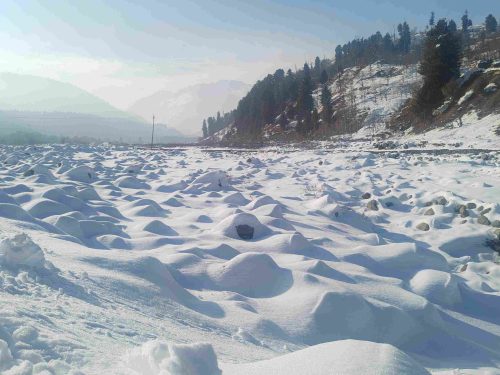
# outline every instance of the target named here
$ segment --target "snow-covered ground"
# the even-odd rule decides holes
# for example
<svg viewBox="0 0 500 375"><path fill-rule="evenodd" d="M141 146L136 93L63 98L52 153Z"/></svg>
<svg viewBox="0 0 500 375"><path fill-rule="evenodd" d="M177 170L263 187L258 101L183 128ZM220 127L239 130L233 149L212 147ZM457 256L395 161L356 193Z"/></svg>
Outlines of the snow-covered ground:
<svg viewBox="0 0 500 375"><path fill-rule="evenodd" d="M155 150L83 146L1 147L0 157L4 165L0 173L0 370L1 374L287 374L497 374L500 363L500 265L492 247L497 246L495 227L500 225L500 155L498 151L462 153L369 153L355 143L338 150L266 150L237 152L199 149Z"/></svg>

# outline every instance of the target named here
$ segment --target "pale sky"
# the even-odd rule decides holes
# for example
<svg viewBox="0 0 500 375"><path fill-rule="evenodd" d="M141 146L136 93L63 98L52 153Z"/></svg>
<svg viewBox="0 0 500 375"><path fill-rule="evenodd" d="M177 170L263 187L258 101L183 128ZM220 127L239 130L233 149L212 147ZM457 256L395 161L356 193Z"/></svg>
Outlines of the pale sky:
<svg viewBox="0 0 500 375"><path fill-rule="evenodd" d="M500 17L500 0L391 0L379 1L357 0L179 0L175 1L141 0L0 0L0 44L1 48L0 71L43 76L74 84L106 100L121 109L125 109L138 99L161 89L174 91L198 83L207 83L225 79L239 80L251 83L280 67L292 69L317 56L330 58L335 46L357 37L366 36L378 30L382 32L392 31L396 24L406 19L412 27L424 27L432 10L437 17L455 18L456 22L467 8L474 23L481 23L489 12Z"/></svg>

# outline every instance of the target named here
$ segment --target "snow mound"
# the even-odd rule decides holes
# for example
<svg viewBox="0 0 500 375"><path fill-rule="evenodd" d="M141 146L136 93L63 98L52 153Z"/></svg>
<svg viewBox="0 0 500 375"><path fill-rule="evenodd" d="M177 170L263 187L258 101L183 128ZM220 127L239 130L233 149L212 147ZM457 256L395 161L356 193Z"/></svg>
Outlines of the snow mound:
<svg viewBox="0 0 500 375"><path fill-rule="evenodd" d="M69 207L61 203L52 200L46 199L40 199L30 202L26 207L29 214L36 218L43 219L49 216L60 215L72 211Z"/></svg>
<svg viewBox="0 0 500 375"><path fill-rule="evenodd" d="M0 203L0 217L8 218L10 219L24 221L32 221L33 217L27 213L24 209L16 205L12 204L4 203Z"/></svg>
<svg viewBox="0 0 500 375"><path fill-rule="evenodd" d="M78 197L83 200L87 201L92 200L101 200L101 198L97 192L91 187L85 187L85 188L77 192Z"/></svg>
<svg viewBox="0 0 500 375"><path fill-rule="evenodd" d="M444 257L440 254L427 249L423 249L412 243L395 243L391 244L381 245L374 247L361 247L354 249L357 253L345 257L344 259L348 261L368 268L379 273L391 275L405 275L425 268L445 271L448 269L448 265Z"/></svg>
<svg viewBox="0 0 500 375"><path fill-rule="evenodd" d="M96 181L96 176L95 171L91 168L87 166L82 165L71 169L64 173L64 174L68 179L80 182L90 183Z"/></svg>
<svg viewBox="0 0 500 375"><path fill-rule="evenodd" d="M227 190L231 188L231 186L228 175L223 171L217 170L208 172L198 177L193 181L189 190L193 189L205 191L214 191Z"/></svg>
<svg viewBox="0 0 500 375"><path fill-rule="evenodd" d="M218 366L217 358L212 346L205 343L183 344L170 344L157 340L147 342L138 348L130 350L125 357L125 364L132 374L143 375L219 375L222 373Z"/></svg>
<svg viewBox="0 0 500 375"><path fill-rule="evenodd" d="M413 340L419 335L431 334L431 330L423 328L430 324L436 327L442 323L432 305L424 303L415 308L408 305L396 306L376 299L368 298L356 293L348 291L328 291L321 295L311 312L311 322L317 331L308 339L312 343L317 343L342 339L356 339L390 343L398 346L407 344L411 345ZM410 304L409 296L406 298Z"/></svg>
<svg viewBox="0 0 500 375"><path fill-rule="evenodd" d="M225 263L217 271L214 280L219 287L224 290L233 291L249 297L268 297L276 294L282 291L290 284L291 278L290 271L280 268L269 255L261 253L244 253L237 256Z"/></svg>
<svg viewBox="0 0 500 375"><path fill-rule="evenodd" d="M25 268L42 269L45 265L45 259L43 251L38 245L34 243L28 235L23 233L4 238L0 242L0 264L9 268Z"/></svg>
<svg viewBox="0 0 500 375"><path fill-rule="evenodd" d="M50 189L41 195L43 197L68 206L74 210L82 210L85 206L84 202L80 199L73 196L69 195L63 190L58 188Z"/></svg>
<svg viewBox="0 0 500 375"><path fill-rule="evenodd" d="M89 238L106 234L110 234L121 235L122 233L121 227L117 225L110 222L99 221L95 220L80 220L79 222L81 231L82 231L84 237Z"/></svg>
<svg viewBox="0 0 500 375"><path fill-rule="evenodd" d="M150 185L145 182L133 176L124 176L117 178L114 182L115 185L121 188L136 189L150 189Z"/></svg>
<svg viewBox="0 0 500 375"><path fill-rule="evenodd" d="M353 281L347 276L343 273L336 270L331 267L323 261L319 260L320 261L313 260L311 265L305 269L306 271L313 274L328 278L345 282L352 283Z"/></svg>
<svg viewBox="0 0 500 375"><path fill-rule="evenodd" d="M261 223L254 215L247 213L237 213L228 217L220 222L213 230L215 232L234 239L259 239L271 233L271 230L266 226ZM252 237L248 238L244 236L242 236L241 229L246 229L246 227L253 228Z"/></svg>
<svg viewBox="0 0 500 375"><path fill-rule="evenodd" d="M55 178L54 177L52 173L46 166L40 164L36 164L28 169L22 174L26 177L37 175L45 176L51 179Z"/></svg>
<svg viewBox="0 0 500 375"><path fill-rule="evenodd" d="M285 375L302 375L306 374L313 375L333 374L344 375L431 375L428 371L405 353L391 345L357 340L344 340L321 344L268 360L261 361L253 363L236 365L221 365L225 375L255 375L262 374Z"/></svg>
<svg viewBox="0 0 500 375"><path fill-rule="evenodd" d="M235 192L233 193L228 195L222 199L222 202L236 206L243 206L249 203L248 199L247 199L239 192Z"/></svg>
<svg viewBox="0 0 500 375"><path fill-rule="evenodd" d="M55 220L47 220L52 224L59 229L66 233L79 239L83 238L83 233L79 221L74 218L68 215L62 215L60 216L55 216Z"/></svg>
<svg viewBox="0 0 500 375"><path fill-rule="evenodd" d="M457 277L449 273L430 269L420 270L410 281L409 284L412 291L417 294L424 297L434 303L442 305L453 305L459 303L461 300L461 296Z"/></svg>
<svg viewBox="0 0 500 375"><path fill-rule="evenodd" d="M177 199L173 197L171 197L162 203L168 205L172 207L181 207L185 205Z"/></svg>
<svg viewBox="0 0 500 375"><path fill-rule="evenodd" d="M176 232L170 227L164 223L158 220L153 220L146 224L143 228L144 231L149 232L154 234L168 236L177 235L177 232Z"/></svg>
<svg viewBox="0 0 500 375"><path fill-rule="evenodd" d="M279 202L274 199L270 196L264 195L250 202L249 204L245 207L251 210L253 210L265 205L274 204L278 204L279 206Z"/></svg>
<svg viewBox="0 0 500 375"><path fill-rule="evenodd" d="M276 234L268 238L262 243L262 247L266 252L275 253L293 254L302 255L319 259L334 260L336 259L334 255L327 251L310 243L300 232L294 232L292 233L284 233Z"/></svg>
<svg viewBox="0 0 500 375"><path fill-rule="evenodd" d="M140 199L131 203L128 210L130 214L138 216L155 217L164 216L166 211L156 202L150 199Z"/></svg>
<svg viewBox="0 0 500 375"><path fill-rule="evenodd" d="M257 214L260 216L268 216L274 218L282 219L283 217L283 209L281 205L277 204L272 204L268 205L265 205L258 208L253 212Z"/></svg>

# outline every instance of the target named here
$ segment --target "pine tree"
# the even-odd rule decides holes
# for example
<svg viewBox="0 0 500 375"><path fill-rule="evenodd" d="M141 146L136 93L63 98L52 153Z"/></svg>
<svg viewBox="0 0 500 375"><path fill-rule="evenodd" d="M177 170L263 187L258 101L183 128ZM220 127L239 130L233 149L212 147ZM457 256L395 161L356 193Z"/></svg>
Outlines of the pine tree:
<svg viewBox="0 0 500 375"><path fill-rule="evenodd" d="M435 15L433 11L431 13L430 21L429 19L429 24L431 27L435 25Z"/></svg>
<svg viewBox="0 0 500 375"><path fill-rule="evenodd" d="M312 82L311 78L310 71L308 64L304 64L302 83L299 88L299 93L297 101L297 105L299 113L305 118L312 111L314 104L312 96Z"/></svg>
<svg viewBox="0 0 500 375"><path fill-rule="evenodd" d="M314 68L314 72L317 78L320 75L321 71L321 61L319 57L317 56L315 59Z"/></svg>
<svg viewBox="0 0 500 375"><path fill-rule="evenodd" d="M392 50L393 46L393 43L391 35L388 33L386 33L383 38L383 49L387 51Z"/></svg>
<svg viewBox="0 0 500 375"><path fill-rule="evenodd" d="M451 33L453 33L457 32L457 26L454 20L452 19L451 19L448 24L448 28Z"/></svg>
<svg viewBox="0 0 500 375"><path fill-rule="evenodd" d="M469 18L468 15L468 11L466 10L464 14L461 18L462 24L462 31L465 33L469 32L468 31L469 26L472 26L472 22Z"/></svg>
<svg viewBox="0 0 500 375"><path fill-rule="evenodd" d="M208 135L208 130L205 118L203 121L202 130L203 134L203 138L207 138L209 134Z"/></svg>
<svg viewBox="0 0 500 375"><path fill-rule="evenodd" d="M215 119L213 117L209 117L207 120L207 127L209 136L213 135L216 131L215 126Z"/></svg>
<svg viewBox="0 0 500 375"><path fill-rule="evenodd" d="M326 84L324 84L322 88L321 95L321 103L322 107L321 116L322 120L327 124L331 123L332 113L332 105L331 103L332 95L330 90Z"/></svg>
<svg viewBox="0 0 500 375"><path fill-rule="evenodd" d="M487 33L492 33L496 32L498 24L496 18L491 14L490 14L486 17L485 22L485 28Z"/></svg>
<svg viewBox="0 0 500 375"><path fill-rule="evenodd" d="M329 78L327 73L325 69L323 69L321 73L320 80L319 80L321 84L323 84L327 83L328 79Z"/></svg>
<svg viewBox="0 0 500 375"><path fill-rule="evenodd" d="M399 49L403 54L407 54L410 51L411 37L410 29L408 24L406 21L402 23L404 24L399 24L397 30L398 28L399 40L399 46L398 44Z"/></svg>
<svg viewBox="0 0 500 375"><path fill-rule="evenodd" d="M314 108L311 115L311 129L312 131L316 131L319 127L319 116L318 112L316 108Z"/></svg>
<svg viewBox="0 0 500 375"><path fill-rule="evenodd" d="M424 44L423 56L419 68L419 72L424 78L424 83L417 95L417 112L427 115L442 103L444 97L442 89L450 80L459 76L460 70L461 47L459 38L457 34L450 31L445 20L443 18L437 22L436 26L428 32Z"/></svg>
<svg viewBox="0 0 500 375"><path fill-rule="evenodd" d="M297 100L298 96L299 84L298 86L297 78L289 68L286 75L285 82L286 90L288 94L288 99L290 99L294 101Z"/></svg>
<svg viewBox="0 0 500 375"><path fill-rule="evenodd" d="M335 62L338 64L340 64L342 59L342 55L343 51L342 52L342 47L341 45L337 45L337 47L335 49Z"/></svg>

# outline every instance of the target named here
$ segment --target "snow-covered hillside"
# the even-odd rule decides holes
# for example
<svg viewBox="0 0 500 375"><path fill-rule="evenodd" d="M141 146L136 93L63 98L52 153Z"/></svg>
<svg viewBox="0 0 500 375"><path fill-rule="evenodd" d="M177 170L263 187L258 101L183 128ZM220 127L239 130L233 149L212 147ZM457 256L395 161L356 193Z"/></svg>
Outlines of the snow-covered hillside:
<svg viewBox="0 0 500 375"><path fill-rule="evenodd" d="M354 105L359 114L363 116L362 128L371 132L376 132L382 130L395 112L399 110L406 100L410 98L414 89L421 83L421 77L417 71L417 65L393 65L377 62L361 69L357 67L346 69L341 79L335 79L330 87L334 101L342 96L346 98L349 105Z"/></svg>
<svg viewBox="0 0 500 375"><path fill-rule="evenodd" d="M318 134L324 134L339 133L346 134L360 128L366 133L374 134L385 130L392 116L398 112L406 101L412 96L414 90L421 82L421 77L417 71L417 65L397 65L389 64L379 61L362 68L358 67L348 68L330 79L329 88L332 95L332 107L333 111L332 124L325 125L322 119ZM266 140L294 141L298 123L297 119L280 126L278 117L274 123L267 125L264 129L263 135ZM319 114L322 110L321 97L322 88L320 84L313 92L314 105ZM220 142L220 136L213 138L213 142Z"/></svg>
<svg viewBox="0 0 500 375"><path fill-rule="evenodd" d="M496 373L500 362L500 267L497 252L500 244L500 158L498 144L484 143L492 151L476 151L420 148L370 152L364 141L345 142L330 149L303 150L290 148L239 151L191 148L163 150L52 145L28 148L2 147L0 182L0 370L4 374L235 374L468 374ZM458 139L472 124L460 128L446 130ZM475 122L481 129L488 124Z"/></svg>

